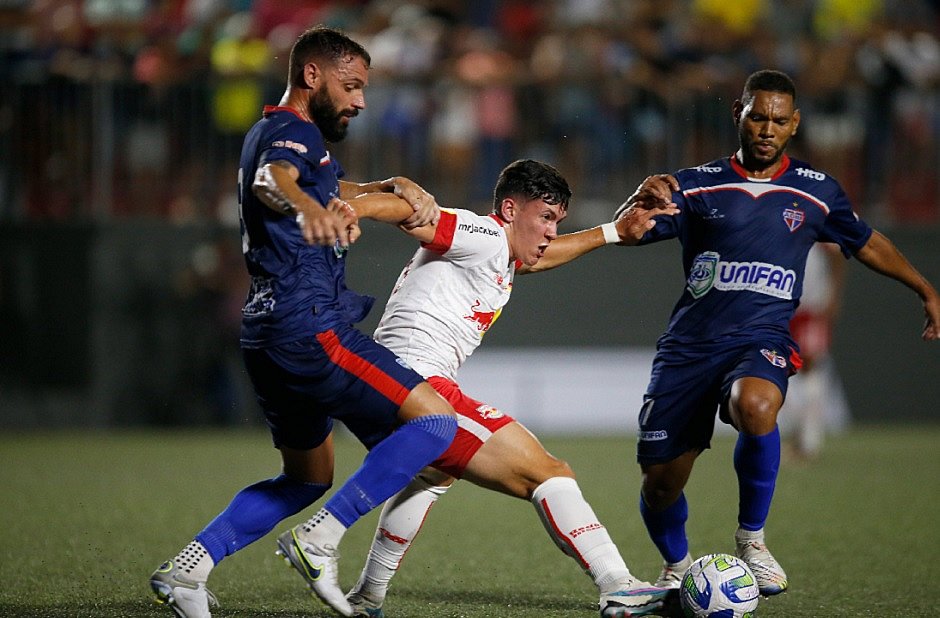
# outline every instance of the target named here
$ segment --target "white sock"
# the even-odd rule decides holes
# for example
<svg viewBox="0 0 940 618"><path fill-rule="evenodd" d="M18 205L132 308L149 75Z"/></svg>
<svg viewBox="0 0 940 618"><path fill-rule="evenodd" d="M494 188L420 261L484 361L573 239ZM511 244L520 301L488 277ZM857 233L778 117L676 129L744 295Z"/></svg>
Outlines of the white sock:
<svg viewBox="0 0 940 618"><path fill-rule="evenodd" d="M554 477L539 485L533 493L531 500L551 538L562 551L576 560L592 578L602 594L612 591L622 583L634 579L604 526L599 523L593 510L585 500L575 479L567 477Z"/></svg>
<svg viewBox="0 0 940 618"><path fill-rule="evenodd" d="M303 541L314 545L326 555L333 555L338 548L341 540L347 529L336 517L324 508L320 508L316 515L305 522L296 527L295 532L298 538Z"/></svg>
<svg viewBox="0 0 940 618"><path fill-rule="evenodd" d="M389 583L399 566L403 557L417 535L430 509L440 496L446 492L448 487L431 485L418 476L407 486L388 500L383 507L367 560L354 591L362 594L375 602L381 602L385 597Z"/></svg>
<svg viewBox="0 0 940 618"><path fill-rule="evenodd" d="M214 562L209 555L208 551L198 540L193 540L179 552L173 560L174 564L185 573L187 577L197 582L205 583L210 573L214 566Z"/></svg>

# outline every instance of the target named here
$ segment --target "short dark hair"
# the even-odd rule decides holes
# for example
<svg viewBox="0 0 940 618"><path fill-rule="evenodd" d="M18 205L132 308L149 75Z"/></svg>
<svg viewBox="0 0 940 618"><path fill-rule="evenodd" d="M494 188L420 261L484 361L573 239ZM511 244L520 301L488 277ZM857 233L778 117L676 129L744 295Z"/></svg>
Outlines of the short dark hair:
<svg viewBox="0 0 940 618"><path fill-rule="evenodd" d="M781 93L790 95L795 101L796 97L796 88L792 79L786 74L780 71L767 69L754 72L747 79L745 83L742 95L742 101L750 99L755 91L764 91Z"/></svg>
<svg viewBox="0 0 940 618"><path fill-rule="evenodd" d="M541 199L548 204L560 204L566 211L571 197L571 191L566 180L557 169L548 164L529 159L522 159L508 165L501 171L494 190L494 200L493 204L494 212L498 212L503 199L512 196L520 196L529 200Z"/></svg>
<svg viewBox="0 0 940 618"><path fill-rule="evenodd" d="M362 45L354 41L338 30L322 25L317 25L303 32L294 44L290 52L289 71L289 79L291 84L296 83L298 76L302 76L304 66L312 59L334 63L338 60L349 56L362 57L367 67L371 64L371 57Z"/></svg>

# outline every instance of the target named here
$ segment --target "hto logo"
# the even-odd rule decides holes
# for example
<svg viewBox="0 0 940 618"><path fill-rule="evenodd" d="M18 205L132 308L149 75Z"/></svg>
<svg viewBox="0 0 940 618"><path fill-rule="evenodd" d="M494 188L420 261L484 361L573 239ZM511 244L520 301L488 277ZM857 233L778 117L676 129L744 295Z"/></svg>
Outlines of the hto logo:
<svg viewBox="0 0 940 618"><path fill-rule="evenodd" d="M799 176L812 179L818 181L826 180L826 175L822 173L817 171L804 168L797 168L796 172Z"/></svg>

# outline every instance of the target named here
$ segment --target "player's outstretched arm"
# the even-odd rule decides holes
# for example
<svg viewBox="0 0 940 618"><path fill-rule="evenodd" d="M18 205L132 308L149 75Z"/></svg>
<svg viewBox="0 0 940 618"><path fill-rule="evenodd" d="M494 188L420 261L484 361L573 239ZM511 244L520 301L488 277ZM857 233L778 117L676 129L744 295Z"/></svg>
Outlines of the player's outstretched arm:
<svg viewBox="0 0 940 618"><path fill-rule="evenodd" d="M914 291L922 300L926 319L922 337L926 341L940 340L940 295L925 277L913 267L889 239L875 230L868 242L854 256L869 268L879 273L899 281Z"/></svg>
<svg viewBox="0 0 940 618"><path fill-rule="evenodd" d="M359 195L348 200L349 204L359 217L394 224L411 236L422 242L431 242L436 232L438 222L428 223L422 226L408 228L405 224L415 213L414 209L408 202L392 193L372 192Z"/></svg>
<svg viewBox="0 0 940 618"><path fill-rule="evenodd" d="M350 239L350 232L355 225L355 214L334 204L332 208L326 208L301 189L297 183L299 172L296 167L285 161L272 161L258 168L252 183L252 190L259 200L271 209L285 215L294 217L306 243L331 246L338 240L341 246L346 247L356 239Z"/></svg>
<svg viewBox="0 0 940 618"><path fill-rule="evenodd" d="M643 209L661 208L675 205L672 199L672 193L679 191L680 187L676 178L669 174L656 174L647 177L638 187L632 195L615 211L614 220L618 219L624 211L631 207Z"/></svg>
<svg viewBox="0 0 940 618"><path fill-rule="evenodd" d="M523 266L516 272L523 274L548 270L567 263L606 244L636 245L646 232L657 224L653 218L658 215L676 215L680 210L672 203L647 210L637 207L628 209L622 212L614 223L609 223L596 227L560 236L549 244L542 258L533 266Z"/></svg>
<svg viewBox="0 0 940 618"><path fill-rule="evenodd" d="M428 192L412 180L405 177L396 176L384 180L365 183L357 183L346 181L340 181L340 198L349 200L366 193L391 193L405 200L412 208L412 214L400 224L407 230L439 222L440 210L435 198Z"/></svg>

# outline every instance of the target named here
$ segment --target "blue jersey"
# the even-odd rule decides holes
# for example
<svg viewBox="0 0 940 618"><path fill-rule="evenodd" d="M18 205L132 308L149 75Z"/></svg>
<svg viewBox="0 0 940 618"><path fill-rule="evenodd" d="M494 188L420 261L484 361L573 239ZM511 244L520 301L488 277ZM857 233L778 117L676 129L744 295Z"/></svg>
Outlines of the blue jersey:
<svg viewBox="0 0 940 618"><path fill-rule="evenodd" d="M848 257L865 245L873 230L858 218L838 182L803 162L783 156L781 169L770 179L752 179L733 156L675 173L681 190L672 197L682 212L674 217L659 216L655 227L643 237L641 244L672 238L680 239L686 284L682 295L675 307L662 343L721 343L744 336L749 338L788 333L788 323L800 299L806 261L810 248L816 241L837 243Z"/></svg>
<svg viewBox="0 0 940 618"><path fill-rule="evenodd" d="M305 121L289 108L266 106L263 117L247 133L241 153L238 188L241 219L242 248L252 283L243 310L241 345L250 348L268 347L309 337L338 323L353 324L366 316L374 300L347 289L345 283L345 251L337 245L333 247L312 246L306 243L294 218L273 211L255 196L251 187L257 169L267 163L282 160L290 163L301 172L297 181L301 189L323 205L339 195L339 179L343 174L342 169L326 149L322 134L314 124Z"/></svg>

